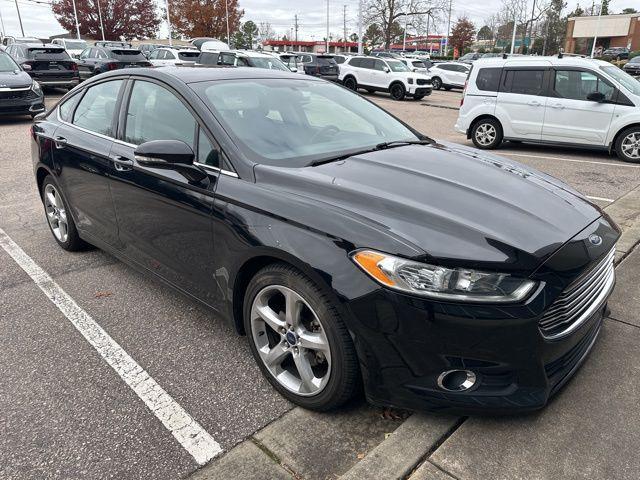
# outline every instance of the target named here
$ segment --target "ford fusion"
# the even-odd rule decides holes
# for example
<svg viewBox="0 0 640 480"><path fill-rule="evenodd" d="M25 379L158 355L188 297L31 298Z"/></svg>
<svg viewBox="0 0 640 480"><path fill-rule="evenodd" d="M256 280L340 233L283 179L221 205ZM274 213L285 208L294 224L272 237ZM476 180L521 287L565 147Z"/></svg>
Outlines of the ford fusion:
<svg viewBox="0 0 640 480"><path fill-rule="evenodd" d="M372 404L431 410L510 412L540 408L573 375L595 343L614 282L613 256L619 230L606 215L577 192L553 178L512 161L460 146L437 142L421 134L359 95L326 81L285 72L256 69L140 69L120 70L100 75L74 89L32 126L32 153L39 192L54 240L65 250L81 250L89 244L105 250L201 302L247 337L255 361L274 388L295 404L322 411L339 406L362 390Z"/></svg>

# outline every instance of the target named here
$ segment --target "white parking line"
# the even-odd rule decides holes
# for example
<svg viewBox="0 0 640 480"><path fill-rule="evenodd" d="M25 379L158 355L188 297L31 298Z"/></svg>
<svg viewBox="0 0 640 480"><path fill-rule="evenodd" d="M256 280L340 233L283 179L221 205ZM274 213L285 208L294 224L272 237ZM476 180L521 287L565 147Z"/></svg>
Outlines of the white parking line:
<svg viewBox="0 0 640 480"><path fill-rule="evenodd" d="M501 153L509 156L524 157L544 159L555 160L579 163L583 163L604 165L617 167L628 168L640 168L640 165L635 165L623 163L605 162L584 160L567 158L550 156L546 156L527 154L513 153L505 151Z"/></svg>
<svg viewBox="0 0 640 480"><path fill-rule="evenodd" d="M195 460L198 464L203 465L222 452L222 448L204 428L195 420L113 339L38 265L0 228L0 245L29 276L42 291L136 394L171 433L180 444Z"/></svg>
<svg viewBox="0 0 640 480"><path fill-rule="evenodd" d="M594 200L600 201L607 202L611 203L614 202L614 199L605 198L601 197L593 196L586 195L587 198Z"/></svg>

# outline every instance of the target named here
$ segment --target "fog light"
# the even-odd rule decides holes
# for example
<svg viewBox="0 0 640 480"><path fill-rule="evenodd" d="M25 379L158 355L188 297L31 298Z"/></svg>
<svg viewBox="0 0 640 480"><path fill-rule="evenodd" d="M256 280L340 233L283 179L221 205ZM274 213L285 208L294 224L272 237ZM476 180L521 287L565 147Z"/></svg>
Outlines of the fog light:
<svg viewBox="0 0 640 480"><path fill-rule="evenodd" d="M467 390L474 386L477 378L474 372L467 370L455 369L457 370L452 370L446 371L440 374L437 380L437 384L442 389L451 392L462 392Z"/></svg>

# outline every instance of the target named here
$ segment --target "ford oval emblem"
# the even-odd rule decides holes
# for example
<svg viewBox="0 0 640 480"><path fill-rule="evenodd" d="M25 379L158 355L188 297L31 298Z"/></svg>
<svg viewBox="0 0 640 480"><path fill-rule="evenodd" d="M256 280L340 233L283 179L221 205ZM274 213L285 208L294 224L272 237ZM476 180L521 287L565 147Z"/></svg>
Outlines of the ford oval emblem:
<svg viewBox="0 0 640 480"><path fill-rule="evenodd" d="M602 239L599 235L593 234L588 237L589 241L591 244L596 246L601 245L603 240Z"/></svg>

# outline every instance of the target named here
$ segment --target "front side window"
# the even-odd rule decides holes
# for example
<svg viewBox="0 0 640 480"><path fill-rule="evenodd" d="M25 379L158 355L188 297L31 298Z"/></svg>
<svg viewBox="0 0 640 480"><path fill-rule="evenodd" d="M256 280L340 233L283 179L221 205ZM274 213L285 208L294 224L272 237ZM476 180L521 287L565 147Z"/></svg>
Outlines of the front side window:
<svg viewBox="0 0 640 480"><path fill-rule="evenodd" d="M505 75L505 80L504 81L505 87L504 91L517 94L532 95L541 95L543 92L543 88L544 70L508 70Z"/></svg>
<svg viewBox="0 0 640 480"><path fill-rule="evenodd" d="M586 71L568 70L556 70L554 76L554 90L558 96L562 98L588 101L588 95L595 92L599 92L605 95L605 100L612 100L616 89L610 84L591 72Z"/></svg>
<svg viewBox="0 0 640 480"><path fill-rule="evenodd" d="M149 59L152 60L158 59L158 58L160 51L158 50L153 50L149 56Z"/></svg>
<svg viewBox="0 0 640 480"><path fill-rule="evenodd" d="M384 141L417 140L417 136L407 127L380 108L339 86L319 81L266 78L225 81L199 82L190 85L210 108L236 142L243 153L251 160L272 165L301 167L315 161L363 149L368 149Z"/></svg>
<svg viewBox="0 0 640 480"><path fill-rule="evenodd" d="M143 81L136 81L132 89L127 112L125 131L125 142L137 145L153 140L180 140L194 148L196 121L184 104L170 91L154 83Z"/></svg>
<svg viewBox="0 0 640 480"><path fill-rule="evenodd" d="M235 65L235 56L231 54L221 54L220 57L220 64L232 66Z"/></svg>
<svg viewBox="0 0 640 480"><path fill-rule="evenodd" d="M502 72L502 68L483 68L479 70L476 80L476 85L479 90L497 92L499 87L500 80Z"/></svg>
<svg viewBox="0 0 640 480"><path fill-rule="evenodd" d="M79 57L80 59L84 59L88 57L89 57L89 55L91 50L92 49L88 48L81 53Z"/></svg>
<svg viewBox="0 0 640 480"><path fill-rule="evenodd" d="M95 52L95 57L101 59L105 59L109 58L107 54L104 50L97 49Z"/></svg>
<svg viewBox="0 0 640 480"><path fill-rule="evenodd" d="M360 58L353 58L348 62L349 64L350 65L354 67L361 67L362 65L362 59Z"/></svg>
<svg viewBox="0 0 640 480"><path fill-rule="evenodd" d="M633 77L616 66L610 65L612 66L602 66L599 68L620 84L627 90L631 93L635 95L640 95L640 83Z"/></svg>
<svg viewBox="0 0 640 480"><path fill-rule="evenodd" d="M384 71L387 66L384 61L380 60L375 60L374 67L374 69L380 71Z"/></svg>
<svg viewBox="0 0 640 480"><path fill-rule="evenodd" d="M119 91L123 82L122 80L113 80L115 81L104 82L89 88L76 108L73 118L73 124L77 126L93 132L113 137L112 126Z"/></svg>

